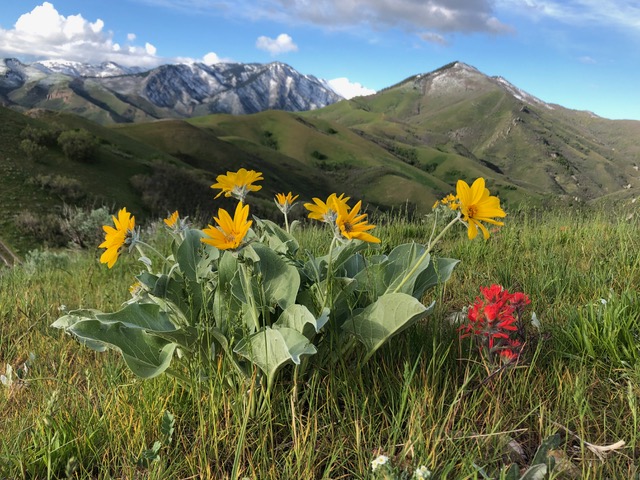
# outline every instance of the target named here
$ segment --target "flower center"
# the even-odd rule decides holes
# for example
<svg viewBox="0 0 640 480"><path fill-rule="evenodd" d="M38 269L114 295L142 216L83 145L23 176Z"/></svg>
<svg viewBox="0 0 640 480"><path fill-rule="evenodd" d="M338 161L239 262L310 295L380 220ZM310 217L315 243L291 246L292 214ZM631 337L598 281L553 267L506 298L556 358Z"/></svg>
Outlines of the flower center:
<svg viewBox="0 0 640 480"><path fill-rule="evenodd" d="M344 230L347 234L348 233L352 232L353 228L352 224L348 222L345 222L343 225Z"/></svg>
<svg viewBox="0 0 640 480"><path fill-rule="evenodd" d="M476 205L471 205L467 207L467 216L470 218L475 218L477 214L478 210Z"/></svg>

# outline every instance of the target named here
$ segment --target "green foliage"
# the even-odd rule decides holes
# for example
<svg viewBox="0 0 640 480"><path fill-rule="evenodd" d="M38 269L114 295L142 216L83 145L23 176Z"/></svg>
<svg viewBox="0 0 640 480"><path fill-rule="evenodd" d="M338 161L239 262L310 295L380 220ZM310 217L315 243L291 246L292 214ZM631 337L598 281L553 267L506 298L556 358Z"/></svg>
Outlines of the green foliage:
<svg viewBox="0 0 640 480"><path fill-rule="evenodd" d="M327 255L317 257L307 252L305 262L299 261L297 240L272 222L257 220L251 243L239 252L223 251L201 244L202 232L194 229L173 232L172 255L163 261L158 272L153 272L147 259L148 270L137 277L143 288L120 310L110 314L85 309L68 312L52 325L73 335L82 343L98 351L113 348L121 353L128 367L139 377L152 378L168 370L173 359L184 365L171 373L180 375L194 361L198 371L206 371L208 352L221 352L231 357L242 377L250 378L253 365L261 370L269 393L279 370L288 363L304 367L306 357L317 355L318 366L338 360L336 352L348 355L358 341L365 347L364 362L391 338L426 316L434 307L434 302L427 308L419 301L427 290L447 280L456 264L456 260L440 259L434 264L426 247L410 244L397 246L390 254L372 257L371 263L361 254L368 245L356 240L334 248L335 238Z"/></svg>
<svg viewBox="0 0 640 480"><path fill-rule="evenodd" d="M40 145L29 139L25 139L20 142L20 147L26 157L30 161L34 161L39 162L43 161L46 153L46 149L44 146Z"/></svg>
<svg viewBox="0 0 640 480"><path fill-rule="evenodd" d="M82 186L81 182L74 178L61 175L46 175L38 174L30 182L55 195L65 202L72 203L78 202L86 197L87 195Z"/></svg>
<svg viewBox="0 0 640 480"><path fill-rule="evenodd" d="M262 135L261 142L261 144L269 148L274 150L278 150L279 149L279 145L277 139L271 131L265 130Z"/></svg>
<svg viewBox="0 0 640 480"><path fill-rule="evenodd" d="M431 479L483 478L474 463L496 478L514 464L522 474L529 468L540 444L563 424L584 440L604 445L623 440L628 444L599 458L582 442L569 435L548 455L557 458L551 479L632 478L638 469L640 366L615 364L606 357L584 357L580 346L567 343L568 324L603 297L612 305L626 306L640 283L638 222L619 206L616 210L510 211L505 226L488 241L469 241L461 228L434 250L440 256L464 258L450 279L427 294L438 302L430 316L383 346L366 364L360 366L357 355L297 377L283 370L265 411L251 416L257 392L251 385L228 382L238 373L229 356L217 356L209 376L187 392L178 380L166 375L142 382L129 372L119 354L79 348L76 340L48 327L64 306L92 305L103 311L119 310L131 277L140 270L134 256L124 254L111 271L98 264L94 250L72 254L66 270L43 265L34 276L20 266L0 271L0 375L10 363L16 371L32 350L38 355L25 378L11 389L0 386L0 475L4 478L65 478L67 466L76 478L257 478L262 479L371 478L371 460L381 452L408 477L422 463L432 472ZM546 330L530 357L489 378L484 366L468 358L449 316L474 300L479 286L493 281L527 292ZM375 228L387 249L415 240L429 238L432 223L396 217ZM318 255L325 254L331 233L311 223L295 231L298 243ZM159 458L144 471L136 464L143 451L151 448L160 440ZM161 419L167 409L176 416L172 443L164 443ZM150 242L164 252L167 236L158 229ZM618 322L628 324L633 308L619 309ZM65 440L57 451L50 441L55 433ZM47 404L55 389L59 396L48 416ZM519 447L519 454L506 445L512 442ZM46 418L56 423L44 430ZM612 289L618 300L608 298Z"/></svg>
<svg viewBox="0 0 640 480"><path fill-rule="evenodd" d="M58 137L57 141L65 156L70 160L83 163L93 163L97 162L98 141L94 135L83 129L77 130L70 130L62 132Z"/></svg>
<svg viewBox="0 0 640 480"><path fill-rule="evenodd" d="M131 184L140 193L144 206L156 217L163 217L169 212L177 209L185 216L195 217L204 210L204 206L210 205L212 192L210 188L211 182L191 170L161 163L155 163L150 174L140 174L131 178Z"/></svg>

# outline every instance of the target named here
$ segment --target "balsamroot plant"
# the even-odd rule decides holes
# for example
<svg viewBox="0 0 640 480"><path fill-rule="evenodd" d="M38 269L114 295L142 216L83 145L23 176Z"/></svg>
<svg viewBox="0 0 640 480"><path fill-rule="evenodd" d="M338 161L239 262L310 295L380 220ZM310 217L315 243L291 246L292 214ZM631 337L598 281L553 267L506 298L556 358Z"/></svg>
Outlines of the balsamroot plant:
<svg viewBox="0 0 640 480"><path fill-rule="evenodd" d="M164 221L173 238L169 256L164 256L142 241L133 216L123 208L113 219L113 226L105 226L104 252L99 260L112 269L121 254L137 250L146 269L137 275L131 296L117 312L105 313L90 309L71 310L53 323L93 350L117 349L133 373L147 379L166 372L189 384L208 375L208 370L220 354L228 358L241 378L251 378L256 372L269 392L280 369L287 364L295 364L298 371L332 362L358 348L363 350L362 361L367 361L384 343L433 311L434 303L425 306L422 301L429 289L448 279L459 260L444 258L433 259L429 252L445 232L459 221L469 227L469 237L476 236L478 227L489 237L481 222L499 223L491 218L505 216L496 197L490 197L481 178L470 187L462 181L458 183L458 194L446 203L457 215L429 244L401 244L386 254L364 255L365 250L380 243L359 202L350 208L348 196L333 194L324 201L317 198L306 204L310 218L326 223L334 235L324 255L316 256L302 249L286 223L284 229L275 223L250 216L247 195L260 189L261 173L242 169L219 176L212 187L239 200L234 212L219 209L211 225L202 230L191 227L176 211ZM275 201L286 216L297 197L290 193L277 195Z"/></svg>

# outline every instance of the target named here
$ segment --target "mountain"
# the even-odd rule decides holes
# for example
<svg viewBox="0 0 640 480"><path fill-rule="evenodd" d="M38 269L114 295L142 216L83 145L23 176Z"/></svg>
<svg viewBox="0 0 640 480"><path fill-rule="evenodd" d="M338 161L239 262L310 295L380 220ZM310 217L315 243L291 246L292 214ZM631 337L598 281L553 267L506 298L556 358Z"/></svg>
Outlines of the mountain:
<svg viewBox="0 0 640 480"><path fill-rule="evenodd" d="M0 106L0 229L4 241L22 252L37 245L30 235L16 227L18 220L35 230L34 218L58 219L63 205L77 199L86 205L126 206L141 220L146 216L158 217L177 207L182 214L208 219L217 206L229 207L224 198L213 201L210 187L217 174L243 167L264 172L263 188L251 199L253 213L279 220L273 204L274 193L292 191L303 201L337 192L362 200L369 210L406 209L421 215L430 212L434 201L455 190L456 181L484 177L492 194L497 194L509 213L517 203L542 206L606 202L614 208L634 208L640 186L640 121L615 121L548 103L521 90L503 78L489 76L464 63L454 62L435 71L413 76L375 94L342 101L320 109L298 112L271 110L242 115L217 114L104 126L77 115L37 108L24 114ZM78 129L86 130L99 140L91 164L69 160L55 140L57 134ZM23 84L63 75L48 76L36 67L8 62L0 73L6 83ZM229 76L240 90L270 66L238 66L239 74ZM157 75L175 75L174 82L186 76L184 70L201 71L196 65L158 68ZM133 83L151 79L153 72L98 79L106 83L123 78ZM23 149L23 138L50 138L42 150ZM166 96L177 105L185 98L197 98L198 90L183 86L185 97ZM302 218L305 214L299 205L292 215ZM272 64L272 70L286 70L281 64ZM53 231L45 221L41 231Z"/></svg>
<svg viewBox="0 0 640 480"><path fill-rule="evenodd" d="M73 77L110 77L134 74L146 71L146 69L139 67L125 67L113 62L104 62L98 65L94 65L75 61L61 61L50 60L46 61L32 62L31 66L39 70L48 75L57 73Z"/></svg>
<svg viewBox="0 0 640 480"><path fill-rule="evenodd" d="M284 63L256 64L224 63L212 65L200 63L165 65L146 71L122 67L110 61L97 66L73 62L44 61L26 65L15 59L0 60L0 101L6 106L23 111L38 108L72 112L102 124L135 122L169 118L183 118L214 113L247 114L272 109L295 111L318 109L343 99L317 77L301 74Z"/></svg>
<svg viewBox="0 0 640 480"><path fill-rule="evenodd" d="M590 200L610 195L632 196L640 186L640 122L607 120L588 112L570 110L558 105L547 103L519 89L503 78L487 76L473 67L460 62L454 62L433 72L412 76L374 95L345 101L306 115L340 123L372 141L385 146L391 151L405 152L420 166L429 170L436 176L450 183L458 176L468 180L480 175L490 178L493 184L507 197L514 196L518 191L546 195L552 194L579 201Z"/></svg>

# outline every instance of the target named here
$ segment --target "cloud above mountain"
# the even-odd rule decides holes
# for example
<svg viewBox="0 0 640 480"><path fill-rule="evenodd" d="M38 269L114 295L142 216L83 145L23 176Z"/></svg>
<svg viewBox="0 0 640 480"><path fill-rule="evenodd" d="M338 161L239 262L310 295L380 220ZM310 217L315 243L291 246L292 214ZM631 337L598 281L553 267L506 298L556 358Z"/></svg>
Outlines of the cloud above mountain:
<svg viewBox="0 0 640 480"><path fill-rule="evenodd" d="M303 0L224 0L137 0L143 3L188 11L213 12L230 16L249 18L255 20L274 20L286 24L296 25L303 22L330 30L349 29L356 27L363 27L375 30L397 28L414 33L434 32L445 33L482 33L500 34L512 31L511 27L501 22L494 14L494 0L317 0L313 1ZM432 41L432 36L427 35L427 41Z"/></svg>
<svg viewBox="0 0 640 480"><path fill-rule="evenodd" d="M640 4L633 0L505 0L496 0L496 6L506 11L517 12L536 19L549 18L568 24L577 25L607 25L633 29L637 31L640 24Z"/></svg>
<svg viewBox="0 0 640 480"><path fill-rule="evenodd" d="M123 45L113 41L113 33L104 29L105 25L100 18L92 22L79 15L70 15L66 17L60 14L51 3L45 2L31 11L20 16L12 29L0 29L0 56L25 56L31 58L59 59L97 62L110 60L125 65L152 66L158 64L156 47L148 42L143 46L135 45L130 43ZM135 34L130 33L127 37L130 42L135 40Z"/></svg>
<svg viewBox="0 0 640 480"><path fill-rule="evenodd" d="M256 42L256 47L261 50L267 51L273 56L298 50L298 46L293 41L292 37L285 33L283 33L274 38L270 38L266 36L260 36Z"/></svg>
<svg viewBox="0 0 640 480"><path fill-rule="evenodd" d="M348 78L342 77L330 80L327 82L334 91L346 99L350 99L359 96L363 96L375 94L375 90L365 87L359 83L350 81Z"/></svg>

